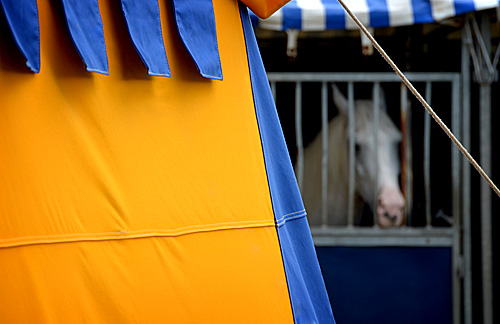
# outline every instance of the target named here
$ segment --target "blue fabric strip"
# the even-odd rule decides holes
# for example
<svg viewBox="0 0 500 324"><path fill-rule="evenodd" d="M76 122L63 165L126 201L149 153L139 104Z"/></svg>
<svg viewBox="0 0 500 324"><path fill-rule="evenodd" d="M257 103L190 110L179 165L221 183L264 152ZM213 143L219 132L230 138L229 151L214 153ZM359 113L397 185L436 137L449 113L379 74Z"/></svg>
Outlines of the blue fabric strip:
<svg viewBox="0 0 500 324"><path fill-rule="evenodd" d="M171 75L163 40L161 26L159 5L157 0L144 0L140 1L132 0L121 0L123 11L131 38L141 58L148 69L148 74L155 76L165 76L170 77Z"/></svg>
<svg viewBox="0 0 500 324"><path fill-rule="evenodd" d="M19 48L27 60L26 64L33 72L38 73L40 70L40 37L38 13L38 9L36 0L0 0L4 12L14 38Z"/></svg>
<svg viewBox="0 0 500 324"><path fill-rule="evenodd" d="M96 72L108 75L109 71L102 21L97 0L62 0L68 26L72 38L82 58L86 65L88 71L92 72Z"/></svg>
<svg viewBox="0 0 500 324"><path fill-rule="evenodd" d="M172 0L177 27L181 38L184 44L194 61L202 76L207 78L219 80L223 79L221 63L218 48L215 18L212 0L193 0L189 1L183 0Z"/></svg>
<svg viewBox="0 0 500 324"><path fill-rule="evenodd" d="M305 214L303 205L277 114L267 78L247 10L244 6L240 5L243 29L245 36L251 81L257 118L260 134L271 197L281 249L295 323L335 323L316 255Z"/></svg>
<svg viewBox="0 0 500 324"><path fill-rule="evenodd" d="M385 0L367 0L367 4L370 12L370 26L375 27L384 27L390 25L388 9L387 4Z"/></svg>
<svg viewBox="0 0 500 324"><path fill-rule="evenodd" d="M341 5L339 4L337 0L322 0L325 7L326 23L326 29L344 29L346 24L345 17L345 12Z"/></svg>
<svg viewBox="0 0 500 324"><path fill-rule="evenodd" d="M432 8L430 2L430 0L412 0L413 13L414 17L414 23L416 24L429 23L434 21L434 19L432 13Z"/></svg>
<svg viewBox="0 0 500 324"><path fill-rule="evenodd" d="M330 324L335 322L319 264L306 218L302 217L289 220L282 226L278 227L278 234L283 256L284 265L290 292L290 298L294 315L295 323L299 324L306 323Z"/></svg>

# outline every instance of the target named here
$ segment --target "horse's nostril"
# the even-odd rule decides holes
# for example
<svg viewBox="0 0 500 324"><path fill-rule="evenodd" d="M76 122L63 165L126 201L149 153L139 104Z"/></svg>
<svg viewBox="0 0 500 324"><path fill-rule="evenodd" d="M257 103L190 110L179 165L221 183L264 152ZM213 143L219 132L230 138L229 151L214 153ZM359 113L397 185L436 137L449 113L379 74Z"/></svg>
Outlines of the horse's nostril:
<svg viewBox="0 0 500 324"><path fill-rule="evenodd" d="M388 218L390 222L395 222L397 218L397 216L395 215L391 215L387 212L385 212L384 215L384 217Z"/></svg>

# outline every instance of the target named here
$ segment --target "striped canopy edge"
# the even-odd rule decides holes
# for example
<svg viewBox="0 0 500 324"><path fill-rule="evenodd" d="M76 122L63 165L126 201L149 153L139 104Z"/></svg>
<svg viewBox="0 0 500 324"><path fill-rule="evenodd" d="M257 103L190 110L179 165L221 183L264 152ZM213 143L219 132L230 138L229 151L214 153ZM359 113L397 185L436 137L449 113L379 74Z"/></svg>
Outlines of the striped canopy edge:
<svg viewBox="0 0 500 324"><path fill-rule="evenodd" d="M498 0L378 0L344 0L344 2L366 27L392 27L437 22L467 13L494 8L499 6ZM251 13L252 23L257 27L270 30L281 31L292 29L307 31L322 31L332 29L357 29L358 27L345 11L337 0L292 0L282 8L267 19L263 20Z"/></svg>

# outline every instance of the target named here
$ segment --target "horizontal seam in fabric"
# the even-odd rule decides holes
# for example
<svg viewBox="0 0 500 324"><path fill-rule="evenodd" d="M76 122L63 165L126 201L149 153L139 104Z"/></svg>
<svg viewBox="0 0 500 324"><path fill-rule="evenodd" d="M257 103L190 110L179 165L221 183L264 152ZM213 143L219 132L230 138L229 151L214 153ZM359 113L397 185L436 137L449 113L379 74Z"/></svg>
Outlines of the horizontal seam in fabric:
<svg viewBox="0 0 500 324"><path fill-rule="evenodd" d="M303 209L298 211L297 211L283 215L283 216L276 220L276 222L280 222L287 218L292 217L299 215L305 214L306 213L305 209Z"/></svg>
<svg viewBox="0 0 500 324"><path fill-rule="evenodd" d="M43 244L66 243L84 241L96 241L113 240L132 239L154 237L175 237L184 235L215 231L237 229L268 227L275 227L275 222L268 220L259 220L257 221L244 221L212 224L206 225L196 225L173 229L154 229L130 231L125 230L112 232L90 233L66 234L55 235L37 236L0 240L0 248L9 248L21 246Z"/></svg>
<svg viewBox="0 0 500 324"><path fill-rule="evenodd" d="M305 212L305 209L304 209L297 211L283 215L281 218L281 219L291 216L297 215L297 214Z"/></svg>
<svg viewBox="0 0 500 324"><path fill-rule="evenodd" d="M293 213L287 214L280 218L281 219L276 220L276 226L279 227L283 226L286 222L292 220L300 218L305 217L307 214L305 210L301 210Z"/></svg>

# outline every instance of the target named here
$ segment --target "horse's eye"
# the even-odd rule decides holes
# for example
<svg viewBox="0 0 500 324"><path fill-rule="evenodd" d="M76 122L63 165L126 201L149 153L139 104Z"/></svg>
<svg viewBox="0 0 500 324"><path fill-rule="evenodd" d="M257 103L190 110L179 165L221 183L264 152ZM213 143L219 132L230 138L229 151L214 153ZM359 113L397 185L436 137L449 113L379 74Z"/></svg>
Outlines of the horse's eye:
<svg viewBox="0 0 500 324"><path fill-rule="evenodd" d="M358 154L360 153L361 149L361 145L357 143L355 143L355 153Z"/></svg>

